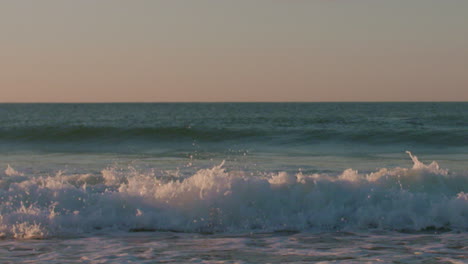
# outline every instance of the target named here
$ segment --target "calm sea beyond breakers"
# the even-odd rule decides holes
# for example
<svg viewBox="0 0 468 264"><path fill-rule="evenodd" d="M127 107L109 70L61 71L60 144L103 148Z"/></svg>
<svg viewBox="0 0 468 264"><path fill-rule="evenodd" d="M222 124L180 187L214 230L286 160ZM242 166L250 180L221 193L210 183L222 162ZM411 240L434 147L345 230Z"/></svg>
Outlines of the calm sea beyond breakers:
<svg viewBox="0 0 468 264"><path fill-rule="evenodd" d="M149 103L145 104L0 104L0 263L468 263L468 103Z"/></svg>

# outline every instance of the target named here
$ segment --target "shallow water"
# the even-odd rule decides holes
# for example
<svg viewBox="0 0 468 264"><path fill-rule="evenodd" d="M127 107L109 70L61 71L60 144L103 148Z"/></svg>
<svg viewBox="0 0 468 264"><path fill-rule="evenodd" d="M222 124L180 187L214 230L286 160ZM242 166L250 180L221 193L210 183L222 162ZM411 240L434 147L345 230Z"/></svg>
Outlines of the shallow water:
<svg viewBox="0 0 468 264"><path fill-rule="evenodd" d="M353 233L340 232L330 233L284 232L274 233L234 234L211 235L163 232L153 232L149 233L116 233L110 234L102 233L90 234L84 237L64 238L52 238L45 240L14 240L0 241L0 263L7 263L162 263L322 263L466 263L468 259L467 238L465 234L455 233L429 233L407 234L391 232L375 232Z"/></svg>

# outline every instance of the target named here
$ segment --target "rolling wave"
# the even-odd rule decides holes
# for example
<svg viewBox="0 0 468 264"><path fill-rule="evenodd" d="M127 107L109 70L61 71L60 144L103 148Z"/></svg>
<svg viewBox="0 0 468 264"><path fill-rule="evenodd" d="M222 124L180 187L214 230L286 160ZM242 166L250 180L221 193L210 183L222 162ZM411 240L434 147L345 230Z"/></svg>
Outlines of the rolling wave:
<svg viewBox="0 0 468 264"><path fill-rule="evenodd" d="M228 171L221 165L197 171L186 177L177 175L148 173L131 170L125 171L112 168L103 169L100 174L88 174L68 175L59 172L55 175L28 175L9 166L0 177L0 236L19 239L43 238L59 236L74 236L99 230L107 232L120 231L158 231L226 233L278 231L313 231L394 230L407 232L420 231L440 232L453 230L464 232L468 231L468 175L453 174L433 162L429 165L421 163L415 155L409 154L414 164L412 168L383 168L368 174L362 174L350 168L337 175L323 174L289 174L284 172L256 175L243 171Z"/></svg>
<svg viewBox="0 0 468 264"><path fill-rule="evenodd" d="M98 127L80 126L58 127L48 126L50 127L37 127L14 129L6 129L0 130L0 139L5 141L10 140L28 142L77 142L102 140L107 141L144 140L175 140L194 139L206 141L221 141L226 140L239 139L264 135L261 131L251 130L208 129L196 129L189 127L136 127L132 128L122 127Z"/></svg>
<svg viewBox="0 0 468 264"><path fill-rule="evenodd" d="M153 142L190 142L195 140L202 142L215 142L236 141L241 143L248 141L257 141L261 143L303 144L314 143L352 143L381 145L396 144L419 144L427 146L433 145L456 146L468 146L468 140L465 129L438 130L432 129L397 129L367 128L363 129L347 128L332 129L328 128L304 128L298 129L277 127L264 129L254 128L192 127L188 126L146 127L83 126L82 126L34 126L36 127L0 128L0 142L7 143L45 143L66 144L93 142L107 143L126 142L141 142L149 144Z"/></svg>

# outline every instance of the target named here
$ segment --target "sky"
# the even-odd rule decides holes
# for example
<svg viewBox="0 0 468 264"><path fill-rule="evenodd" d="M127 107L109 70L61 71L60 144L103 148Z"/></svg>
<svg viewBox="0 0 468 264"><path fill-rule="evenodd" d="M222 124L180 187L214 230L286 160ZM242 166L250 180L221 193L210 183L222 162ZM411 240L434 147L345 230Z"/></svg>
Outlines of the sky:
<svg viewBox="0 0 468 264"><path fill-rule="evenodd" d="M296 101L468 101L468 0L192 0L78 0L1 0L0 5L0 102L213 102L238 101L243 102Z"/></svg>

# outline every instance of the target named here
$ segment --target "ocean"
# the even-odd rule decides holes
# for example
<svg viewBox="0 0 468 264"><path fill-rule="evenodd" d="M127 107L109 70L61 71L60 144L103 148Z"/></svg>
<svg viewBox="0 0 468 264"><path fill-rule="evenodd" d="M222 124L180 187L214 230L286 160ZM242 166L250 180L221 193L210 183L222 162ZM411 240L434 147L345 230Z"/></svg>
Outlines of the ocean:
<svg viewBox="0 0 468 264"><path fill-rule="evenodd" d="M409 103L144 103L88 104L0 104L0 263L402 263L468 263L468 103Z"/></svg>

